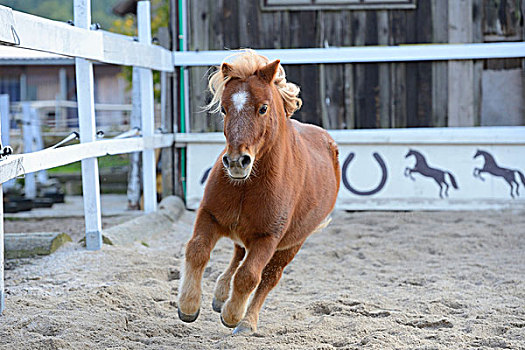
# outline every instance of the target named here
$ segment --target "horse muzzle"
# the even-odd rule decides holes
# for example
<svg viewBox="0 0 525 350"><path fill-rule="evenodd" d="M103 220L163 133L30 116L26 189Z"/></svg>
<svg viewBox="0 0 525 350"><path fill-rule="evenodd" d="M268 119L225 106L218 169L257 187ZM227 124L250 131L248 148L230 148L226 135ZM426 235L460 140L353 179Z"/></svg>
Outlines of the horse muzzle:
<svg viewBox="0 0 525 350"><path fill-rule="evenodd" d="M253 157L246 153L244 153L236 157L232 157L227 153L222 157L222 162L224 167L227 171L229 177L235 180L243 180L247 179L250 175L254 161Z"/></svg>

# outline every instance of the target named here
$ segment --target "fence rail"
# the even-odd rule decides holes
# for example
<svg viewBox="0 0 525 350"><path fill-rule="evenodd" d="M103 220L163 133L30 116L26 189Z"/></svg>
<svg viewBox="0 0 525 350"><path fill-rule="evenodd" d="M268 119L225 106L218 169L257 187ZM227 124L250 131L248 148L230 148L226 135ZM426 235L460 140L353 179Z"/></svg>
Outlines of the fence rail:
<svg viewBox="0 0 525 350"><path fill-rule="evenodd" d="M0 6L0 18L4 21L0 27L0 41L18 47L67 56L86 59L99 62L120 65L133 66L170 72L174 70L171 52L159 46L153 46L149 43L138 42L132 37L112 33L101 30L90 30L90 22L88 28L82 28L77 25L73 26L66 23L55 21L16 11L4 6Z"/></svg>
<svg viewBox="0 0 525 350"><path fill-rule="evenodd" d="M330 48L284 49L258 50L258 53L267 56L270 60L280 59L282 64L309 64L362 63L397 62L420 61L461 60L507 58L516 58L525 57L525 42L514 42L512 43L484 43L462 44L426 44L391 46L339 47ZM178 66L202 66L217 65L236 51L222 50L215 51L199 51L173 52L174 64Z"/></svg>
<svg viewBox="0 0 525 350"><path fill-rule="evenodd" d="M8 158L0 162L0 183L4 183L12 179L25 174L60 166L90 158L135 152L150 149L168 147L173 144L174 134L162 134L149 137L141 137L122 139L101 140L99 141L79 144L53 149L46 149L30 153L9 156Z"/></svg>

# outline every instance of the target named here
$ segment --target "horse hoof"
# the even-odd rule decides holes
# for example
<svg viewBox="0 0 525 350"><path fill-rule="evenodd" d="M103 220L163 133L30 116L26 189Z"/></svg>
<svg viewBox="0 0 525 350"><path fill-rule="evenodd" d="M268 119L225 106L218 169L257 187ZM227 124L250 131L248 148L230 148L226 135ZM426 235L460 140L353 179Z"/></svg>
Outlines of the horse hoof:
<svg viewBox="0 0 525 350"><path fill-rule="evenodd" d="M213 298L212 305L213 310L216 312L220 313L224 304L225 303L218 300L215 298Z"/></svg>
<svg viewBox="0 0 525 350"><path fill-rule="evenodd" d="M234 328L238 325L237 324L233 325L230 325L225 322L222 316L222 315L220 316L221 322L225 327L230 328Z"/></svg>
<svg viewBox="0 0 525 350"><path fill-rule="evenodd" d="M184 314L179 308L178 311L178 315L181 321L188 323L194 322L198 317L200 312L200 308L195 314L191 315Z"/></svg>
<svg viewBox="0 0 525 350"><path fill-rule="evenodd" d="M237 335L248 335L254 332L254 331L251 326L246 323L242 322L233 330L232 334Z"/></svg>

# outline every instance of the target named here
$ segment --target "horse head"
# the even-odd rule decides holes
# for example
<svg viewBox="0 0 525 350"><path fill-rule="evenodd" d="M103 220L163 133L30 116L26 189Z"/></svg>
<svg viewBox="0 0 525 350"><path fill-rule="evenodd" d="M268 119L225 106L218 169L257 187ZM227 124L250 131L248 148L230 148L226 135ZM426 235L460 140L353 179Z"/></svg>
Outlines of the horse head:
<svg viewBox="0 0 525 350"><path fill-rule="evenodd" d="M405 156L405 158L409 158L408 157L413 155L414 156L417 158L417 157L419 154L420 153L412 149L409 149L409 150Z"/></svg>
<svg viewBox="0 0 525 350"><path fill-rule="evenodd" d="M227 145L222 158L222 164L228 175L233 180L246 180L251 175L254 163L266 153L279 138L280 132L284 132L285 119L301 106L301 101L297 96L300 90L295 84L286 82L284 70L278 60L271 62L265 57L257 54L251 50L247 50L236 55L238 57L230 63L223 62L219 70L210 77L209 86L214 98L206 108L213 111L220 111L224 119L224 133Z"/></svg>
<svg viewBox="0 0 525 350"><path fill-rule="evenodd" d="M244 180L249 177L255 160L260 156L276 136L280 117L284 120L284 111L282 102L277 93L272 83L279 67L279 59L260 69L253 75L245 79L232 79L225 87L222 97L221 111L224 117L224 134L226 138L227 147L222 159L223 165L231 179L238 180ZM231 69L227 63L223 63L221 69L225 77Z"/></svg>
<svg viewBox="0 0 525 350"><path fill-rule="evenodd" d="M486 156L486 152L478 149L473 158L474 159L480 156L484 156L484 157Z"/></svg>

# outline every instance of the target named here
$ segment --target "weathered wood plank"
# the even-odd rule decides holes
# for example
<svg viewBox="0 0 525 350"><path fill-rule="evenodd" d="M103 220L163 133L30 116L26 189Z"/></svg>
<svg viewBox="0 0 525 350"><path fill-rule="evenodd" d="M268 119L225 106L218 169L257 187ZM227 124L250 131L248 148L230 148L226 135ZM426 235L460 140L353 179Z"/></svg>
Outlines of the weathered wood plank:
<svg viewBox="0 0 525 350"><path fill-rule="evenodd" d="M475 125L474 109L474 89L473 82L474 76L473 61L450 61L448 64L448 79L449 83L448 106L448 126L471 126ZM449 41L452 43L463 43L472 41L472 0L448 0L449 18Z"/></svg>
<svg viewBox="0 0 525 350"><path fill-rule="evenodd" d="M5 233L5 256L7 259L24 258L33 257L39 255L47 255L51 254L64 244L72 241L70 236L64 233L56 232L36 232L32 233Z"/></svg>
<svg viewBox="0 0 525 350"><path fill-rule="evenodd" d="M377 66L379 66L379 109L379 120L378 127L382 128L386 128L390 127L390 117L391 113L390 109L391 105L390 100L391 86L390 88L391 80L390 64L382 63ZM377 11L378 21L378 45L390 45L391 43L389 30L390 26L388 12L386 11Z"/></svg>
<svg viewBox="0 0 525 350"><path fill-rule="evenodd" d="M447 105L448 105L448 62L432 62L432 120L431 125L437 127L443 127L447 125L448 113ZM432 41L435 43L444 43L448 42L448 2L440 0L431 0L432 24Z"/></svg>
<svg viewBox="0 0 525 350"><path fill-rule="evenodd" d="M354 89L354 66L350 64L343 64L343 80L344 84L343 89L343 95L344 111L342 129L355 129L355 115L354 98L355 94ZM342 23L341 36L341 40L342 46L350 46L352 43L352 38L351 11L342 11L341 14L340 19Z"/></svg>
<svg viewBox="0 0 525 350"><path fill-rule="evenodd" d="M366 70L364 64L356 64L354 69L355 89L354 105L355 111L354 113L355 117L355 128L364 128L363 121L366 117L366 109L365 111L366 99L365 85L366 79ZM351 20L352 28L353 44L356 46L364 46L366 43L366 35L367 19L366 12L362 11L357 11L352 13L352 22Z"/></svg>
<svg viewBox="0 0 525 350"><path fill-rule="evenodd" d="M285 10L276 12L262 11L257 2L246 4L230 0L204 1L190 5L196 7L208 6L210 10L206 16L210 24L205 32L210 38L207 50L225 47L236 48L247 46L254 48L300 48L323 47L326 41L330 46L344 46L339 50L331 52L307 51L259 51L271 59L280 58L285 65L289 80L301 86L305 106L297 115L298 119L336 128L369 127L438 126L446 125L449 114L449 95L454 95L449 89L449 63L442 60L494 57L498 55L516 56L505 47L465 46L450 45L442 48L432 46L410 47L401 44L441 42L446 44L449 40L449 26L448 7L451 1L429 0L419 0L416 10L362 11L293 11ZM229 52L202 52L192 57L199 60L199 64L218 64ZM483 12L475 3L486 4L483 0L468 0L473 6L460 16L462 22ZM346 51L349 46L371 45L378 43L389 45L400 45L385 48L373 55L373 48L350 48L358 51ZM324 60L318 63L330 63L319 69L295 65L317 61L320 57ZM203 80L198 91L192 87L191 95L199 96L205 88L206 75L202 74L198 79ZM338 63L361 62L366 59L382 63L378 65L371 64L338 66ZM208 118L207 130L214 130L221 121ZM474 64L472 79L478 80L479 67ZM410 64L404 62L418 60L433 62ZM477 102L481 99L474 88L472 95ZM514 3L505 13L516 13ZM215 59L200 61L199 55L206 58L215 55ZM456 7L463 7L467 0L460 0ZM205 119L204 115L197 115L192 112L192 117ZM184 54L180 57L179 62L185 62ZM194 19L202 21L202 14ZM381 62L403 62L384 64ZM515 45L515 50L523 50ZM521 57L513 63L521 62Z"/></svg>
<svg viewBox="0 0 525 350"><path fill-rule="evenodd" d="M473 120L473 125L477 126L481 126L482 90L482 75L484 62L480 60L473 60ZM472 10L472 42L484 42L483 33L483 0L472 0L473 9Z"/></svg>
<svg viewBox="0 0 525 350"><path fill-rule="evenodd" d="M417 123L410 126L427 127L432 126L432 62L419 62L417 65L417 79L416 83L417 87ZM416 41L419 43L432 43L432 25L428 23L429 19L431 16L431 0L419 0L417 9L415 13L416 17L416 26L417 30Z"/></svg>
<svg viewBox="0 0 525 350"><path fill-rule="evenodd" d="M190 125L185 126L192 132L203 132L210 131L208 128L208 114L201 109L206 105L206 100L207 96L206 89L206 75L207 67L191 67L189 70L189 78L190 94L189 98L190 104L189 108L190 114ZM199 1L194 3L189 9L190 26L191 30L188 31L189 50L207 50L210 46L208 31L210 24L209 1Z"/></svg>
<svg viewBox="0 0 525 350"><path fill-rule="evenodd" d="M316 87L319 86L319 66L301 65L299 68L301 76L299 81L303 83L302 95L303 103L301 118L305 122L319 125L321 121L319 117L321 116L321 111L319 91ZM300 47L316 47L316 41L311 39L316 37L316 25L304 26L304 23L311 23L315 25L317 13L312 11L304 11L298 13L296 16L302 28L299 32L297 45Z"/></svg>
<svg viewBox="0 0 525 350"><path fill-rule="evenodd" d="M390 123L391 127L406 127L407 125L406 98L407 100L406 89L406 63L393 63L391 70L391 121ZM390 21L392 41L393 46L406 42L406 13L403 11L392 11L390 14Z"/></svg>
<svg viewBox="0 0 525 350"><path fill-rule="evenodd" d="M418 103L418 88L417 84L418 80L418 63L411 62L406 64L406 88L407 96L406 100L407 126L418 125L417 115ZM407 44L414 44L418 42L417 33L418 30L417 25L417 17L415 12L412 11L406 14L406 30L405 39Z"/></svg>

